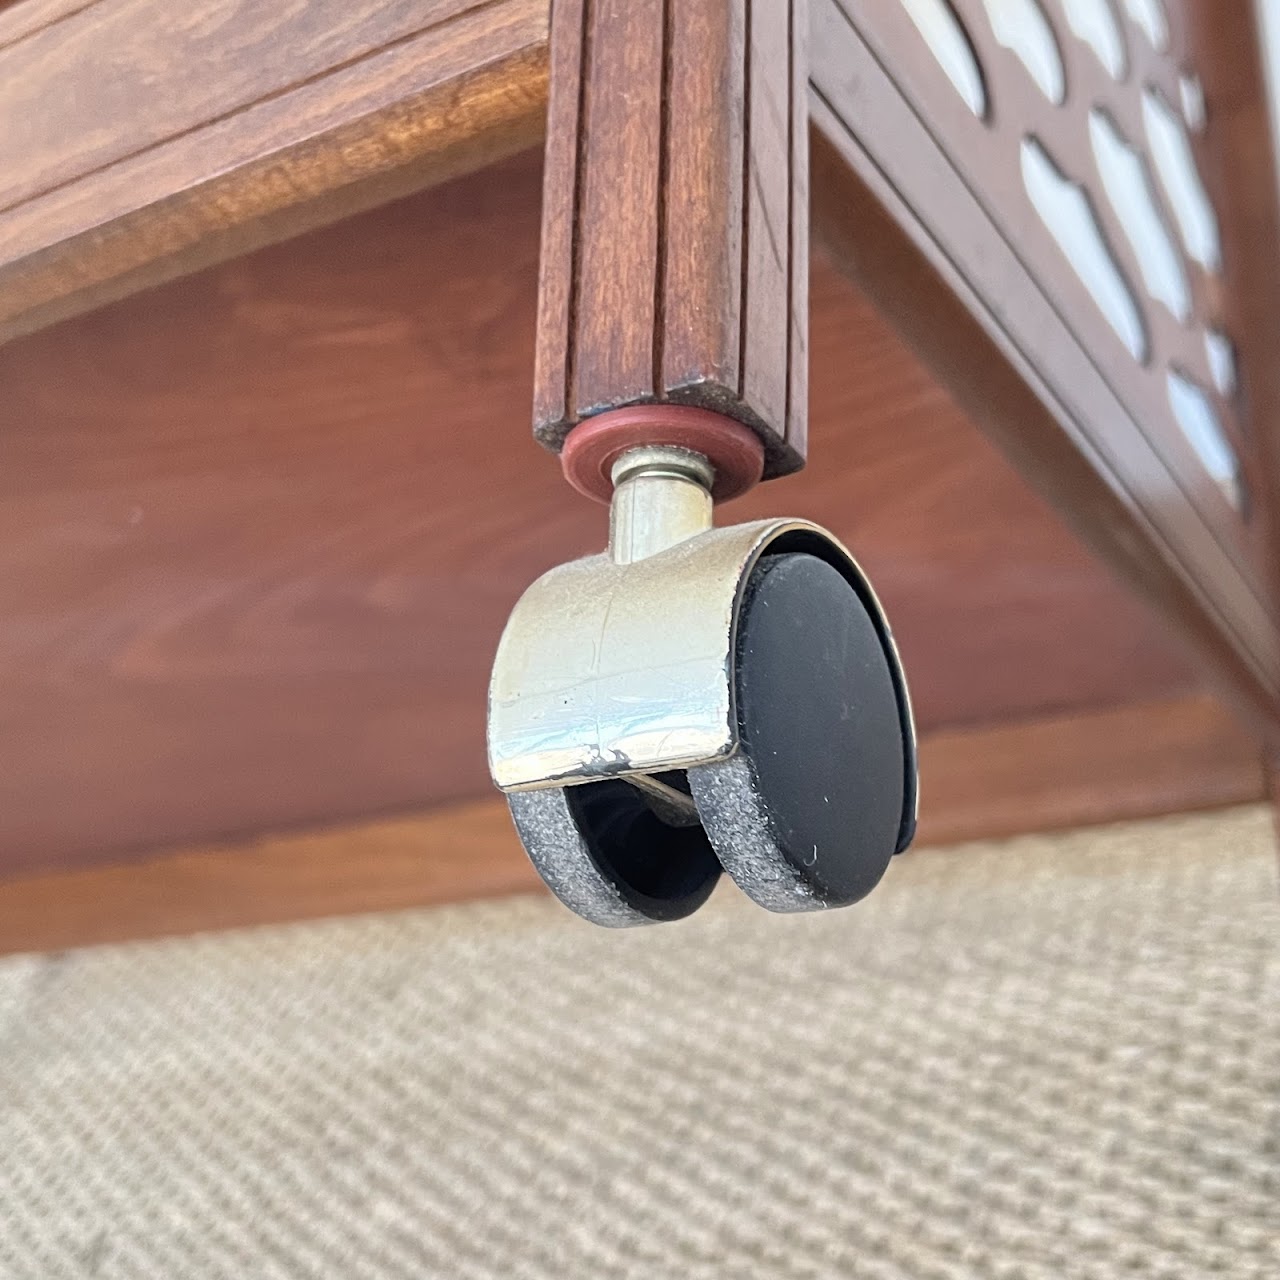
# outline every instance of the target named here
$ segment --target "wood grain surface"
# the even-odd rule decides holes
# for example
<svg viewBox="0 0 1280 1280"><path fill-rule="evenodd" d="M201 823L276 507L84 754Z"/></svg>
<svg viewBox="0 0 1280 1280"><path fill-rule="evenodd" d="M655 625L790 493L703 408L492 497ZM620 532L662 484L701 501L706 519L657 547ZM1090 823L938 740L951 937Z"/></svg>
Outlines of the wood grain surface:
<svg viewBox="0 0 1280 1280"><path fill-rule="evenodd" d="M95 4L98 0L4 0L0 5L0 50L29 36L50 27Z"/></svg>
<svg viewBox="0 0 1280 1280"><path fill-rule="evenodd" d="M0 13L0 90L10 126L0 144L14 205L0 213L0 337L32 327L483 161L537 135L546 98L546 0L501 0L467 8L451 1L422 7L323 4L267 6L240 0L242 24L218 22L207 6L174 11L147 0L27 0ZM937 208L946 227L963 237L971 194L940 169L910 105L883 95L884 70L850 39L849 8L838 0L813 0L814 93L829 129L819 203L843 219L845 248L837 255L942 373L973 414L1089 538L1187 634L1241 706L1274 723L1277 662L1271 580L1280 557L1269 553L1243 569L1228 536L1186 516L1176 477L1069 338L1058 341L1055 317L1027 310L1016 326L1039 341L1034 351L990 330L977 339L957 300L969 286L951 258L934 259L935 286L922 285L888 241L920 251L914 210ZM1271 504L1280 457L1273 430L1280 378L1268 353L1276 333L1276 205L1273 167L1256 162L1267 152L1265 110L1257 50L1240 23L1248 8L1235 0L1210 21L1197 6L1181 6L1214 107L1208 175L1228 240L1253 248L1226 258L1227 308L1240 349L1243 399L1258 454L1254 478L1262 509ZM1019 310L1011 291L1032 282L993 264L1008 246L970 242L974 268L1000 279L1002 314ZM240 40L283 56L251 59L226 78L204 74L234 60ZM186 132L160 137L174 77L183 79L172 97ZM888 208L899 229L893 238L870 234ZM859 149L872 166L851 182ZM1101 437L1083 429L1089 418L1109 424ZM53 86L75 81L85 92L57 94ZM119 65L138 73L116 80L105 69Z"/></svg>
<svg viewBox="0 0 1280 1280"><path fill-rule="evenodd" d="M603 513L565 488L558 466L527 437L537 281L539 158L531 154L78 318L0 348L0 707L0 866L8 870L133 856L150 849L428 807L486 793L483 735L486 679L499 631L518 594L545 567L604 545ZM724 521L791 513L824 522L852 548L877 583L904 653L922 727L930 729L1178 694L1197 682L1151 622L1024 486L865 300L821 258L813 268L812 467L727 506Z"/></svg>
<svg viewBox="0 0 1280 1280"><path fill-rule="evenodd" d="M939 147L920 105L903 87L904 69L890 71L863 37L849 5L825 4L815 8L812 74L814 120L818 130L814 159L815 221L828 246L1017 465L1088 540L1188 638L1260 733L1280 735L1280 648L1266 564L1246 558L1181 490L1169 459L1115 389L1109 367L1099 363L1020 253L1006 226L992 218L978 191L960 170L963 160Z"/></svg>
<svg viewBox="0 0 1280 1280"><path fill-rule="evenodd" d="M504 801L496 797L423 814L181 851L129 864L0 880L0 954L366 911L400 909L542 888L512 830ZM1267 790L1258 749L1227 714L1207 698L1187 698L926 735L922 743L923 820L917 844L925 846L1257 801Z"/></svg>
<svg viewBox="0 0 1280 1280"><path fill-rule="evenodd" d="M766 477L793 471L803 463L807 375L807 151L804 0L759 4L744 0L561 0L553 10L534 415L536 437L556 450L579 419L623 404L671 401L714 409L748 423L766 442Z"/></svg>
<svg viewBox="0 0 1280 1280"><path fill-rule="evenodd" d="M1051 830L1256 801L1266 798L1261 747L1216 700L1201 696L1127 705L1032 720L933 732L923 742L921 754L922 818L919 838L925 846L1007 836L1031 830Z"/></svg>
<svg viewBox="0 0 1280 1280"><path fill-rule="evenodd" d="M0 340L466 171L533 144L542 134L546 87L547 0L209 0L173 6L158 0L28 0L0 14L0 271Z"/></svg>

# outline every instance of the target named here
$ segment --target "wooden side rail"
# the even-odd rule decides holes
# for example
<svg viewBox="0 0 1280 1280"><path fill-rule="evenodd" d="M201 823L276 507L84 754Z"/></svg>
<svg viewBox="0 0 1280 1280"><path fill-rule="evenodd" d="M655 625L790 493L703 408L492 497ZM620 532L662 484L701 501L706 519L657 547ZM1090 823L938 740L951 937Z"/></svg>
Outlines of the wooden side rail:
<svg viewBox="0 0 1280 1280"><path fill-rule="evenodd" d="M547 0L314 0L300 7L263 0L199 0L175 6L163 0L21 0L0 15L0 342L467 171L532 145L541 139L546 98Z"/></svg>

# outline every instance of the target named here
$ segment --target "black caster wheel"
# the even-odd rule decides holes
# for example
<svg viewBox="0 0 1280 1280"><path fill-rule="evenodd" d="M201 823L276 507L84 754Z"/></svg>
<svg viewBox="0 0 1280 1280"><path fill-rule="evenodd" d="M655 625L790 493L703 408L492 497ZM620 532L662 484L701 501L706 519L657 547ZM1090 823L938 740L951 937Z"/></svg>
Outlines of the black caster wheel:
<svg viewBox="0 0 1280 1280"><path fill-rule="evenodd" d="M874 615L850 581L824 559L800 551L766 555L755 567L744 590L736 637L734 678L740 747L734 756L689 770L688 779L701 821L719 861L747 896L772 911L800 911L852 904L872 891L894 855L910 841L915 761L904 727L904 693Z"/></svg>
<svg viewBox="0 0 1280 1280"><path fill-rule="evenodd" d="M723 867L750 898L776 912L850 905L869 893L913 836L916 808L915 736L905 680L885 616L863 571L832 535L805 520L774 519L716 528L711 518L716 469L707 456L682 446L636 444L613 461L608 551L550 569L526 590L511 613L495 658L489 701L489 763L494 781L507 795L520 838L546 884L573 911L601 925L622 926L682 918L705 902Z"/></svg>
<svg viewBox="0 0 1280 1280"><path fill-rule="evenodd" d="M851 581L818 555L787 550L761 558L747 579L738 619L732 671L740 747L732 757L666 776L663 790L685 805L664 804L633 781L621 778L509 794L509 805L522 840L542 878L567 907L599 925L626 926L683 918L706 901L723 867L750 898L770 910L792 912L852 904L870 892L911 833L903 814L913 813L914 764L904 726L901 685L876 618Z"/></svg>
<svg viewBox="0 0 1280 1280"><path fill-rule="evenodd" d="M706 901L722 870L705 832L699 825L679 825L676 815L659 816L648 796L623 779L608 779L583 785L510 793L508 803L520 838L544 882L566 906L593 923L615 928L675 920L690 914Z"/></svg>

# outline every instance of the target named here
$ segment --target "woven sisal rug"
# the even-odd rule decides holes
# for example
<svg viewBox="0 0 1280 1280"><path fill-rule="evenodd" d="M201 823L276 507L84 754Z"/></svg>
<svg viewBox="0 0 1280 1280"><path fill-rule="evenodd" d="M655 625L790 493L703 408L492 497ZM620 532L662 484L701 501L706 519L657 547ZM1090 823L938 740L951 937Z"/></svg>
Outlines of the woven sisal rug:
<svg viewBox="0 0 1280 1280"><path fill-rule="evenodd" d="M866 1277L871 1278L1280 1277L1280 911L1270 814L1255 808L906 857L862 907L815 918L771 918L725 889L689 923L621 934L593 930L541 898L0 961L0 1277L516 1277Z"/></svg>

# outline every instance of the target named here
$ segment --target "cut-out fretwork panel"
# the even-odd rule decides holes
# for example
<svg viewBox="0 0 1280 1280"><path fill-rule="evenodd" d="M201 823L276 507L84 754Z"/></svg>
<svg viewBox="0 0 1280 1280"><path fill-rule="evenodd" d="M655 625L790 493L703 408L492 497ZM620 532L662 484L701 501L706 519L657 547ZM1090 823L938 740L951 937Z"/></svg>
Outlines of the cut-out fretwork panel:
<svg viewBox="0 0 1280 1280"><path fill-rule="evenodd" d="M1109 0L1061 0L1061 5L1068 24L1074 35L1089 45L1108 74L1118 80L1127 72L1128 62L1124 41L1116 17Z"/></svg>
<svg viewBox="0 0 1280 1280"><path fill-rule="evenodd" d="M948 0L944 24L977 64L969 76L984 89L978 117L946 109L946 81L955 77L934 40L921 43L919 33L892 16L897 6L857 5L860 25L883 36L882 56L908 91L955 165L1105 376L1170 472L1167 488L1195 507L1246 576L1260 583L1257 533L1248 526L1249 452L1241 424L1235 349L1223 309L1223 249L1217 216L1196 163L1195 139L1213 116L1189 48L1182 6L1157 0ZM942 0L900 0L910 10L942 6Z"/></svg>
<svg viewBox="0 0 1280 1280"><path fill-rule="evenodd" d="M975 116L982 117L986 111L986 94L982 73L967 35L948 0L901 0L907 15L957 93Z"/></svg>

